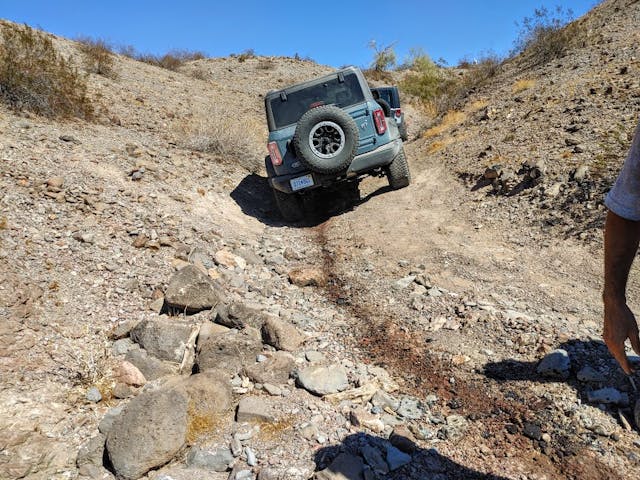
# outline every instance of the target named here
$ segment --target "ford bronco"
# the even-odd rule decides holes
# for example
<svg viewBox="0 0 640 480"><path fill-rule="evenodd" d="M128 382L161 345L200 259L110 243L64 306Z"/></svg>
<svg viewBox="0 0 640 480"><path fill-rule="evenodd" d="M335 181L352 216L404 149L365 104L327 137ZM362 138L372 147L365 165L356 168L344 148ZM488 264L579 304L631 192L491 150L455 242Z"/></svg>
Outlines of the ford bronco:
<svg viewBox="0 0 640 480"><path fill-rule="evenodd" d="M361 71L355 67L347 67L330 74L302 83L267 93L265 97L265 108L269 133L268 140L268 156L264 159L269 183L274 193L277 206L286 221L296 221L304 217L303 197L314 189L334 187L341 183L356 184L366 175L386 176L392 189L405 188L410 182L410 174L396 122L385 117L384 109L376 102Z"/></svg>

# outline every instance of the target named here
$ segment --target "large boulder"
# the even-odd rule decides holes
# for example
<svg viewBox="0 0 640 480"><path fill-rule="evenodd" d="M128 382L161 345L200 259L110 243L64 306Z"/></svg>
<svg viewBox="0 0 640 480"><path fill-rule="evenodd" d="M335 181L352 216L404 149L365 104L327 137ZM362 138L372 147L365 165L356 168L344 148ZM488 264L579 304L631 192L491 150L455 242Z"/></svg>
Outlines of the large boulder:
<svg viewBox="0 0 640 480"><path fill-rule="evenodd" d="M151 381L177 372L177 364L160 360L150 355L143 349L136 345L135 348L130 349L126 354L125 359L139 369L146 379L146 380Z"/></svg>
<svg viewBox="0 0 640 480"><path fill-rule="evenodd" d="M163 320L144 320L137 324L131 332L131 338L149 353L157 358L178 363L182 361L186 345L191 334L192 328L191 326L182 322Z"/></svg>
<svg viewBox="0 0 640 480"><path fill-rule="evenodd" d="M137 479L150 470L166 463L188 444L192 442L209 427L211 422L203 421L230 409L232 401L231 389L228 381L222 373L213 371L181 379L174 379L158 389L145 392L133 399L114 420L107 434L106 448L109 459L118 477L127 480Z"/></svg>
<svg viewBox="0 0 640 480"><path fill-rule="evenodd" d="M106 447L110 461L118 477L128 480L135 480L153 468L162 465L170 460L184 447L187 430L188 419L187 415L189 399L186 392L172 388L146 392L133 399L118 418L116 418L106 440Z"/></svg>
<svg viewBox="0 0 640 480"><path fill-rule="evenodd" d="M254 364L257 354L262 351L262 344L259 331L258 330L248 327L240 331L233 329L220 335L207 337L203 342L199 342L196 361L199 371L205 371L209 369L221 369L233 375L239 373L243 368Z"/></svg>
<svg viewBox="0 0 640 480"><path fill-rule="evenodd" d="M187 265L174 274L170 280L165 295L165 301L168 307L181 312L192 313L213 308L220 302L222 295L219 288L207 274L194 265Z"/></svg>

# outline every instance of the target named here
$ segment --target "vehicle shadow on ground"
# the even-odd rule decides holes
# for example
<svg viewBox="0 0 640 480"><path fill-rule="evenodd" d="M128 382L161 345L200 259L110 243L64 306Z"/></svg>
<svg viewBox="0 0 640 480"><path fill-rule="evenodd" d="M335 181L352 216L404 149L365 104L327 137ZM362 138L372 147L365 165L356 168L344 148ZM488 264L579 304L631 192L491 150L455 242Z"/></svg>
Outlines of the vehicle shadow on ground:
<svg viewBox="0 0 640 480"><path fill-rule="evenodd" d="M630 422L633 418L632 409L637 397L630 382L622 370L617 365L602 341L594 340L587 341L577 340L569 340L556 348L567 351L570 361L570 367L565 376L548 376L538 371L539 361L528 362L510 359L497 362L487 363L484 368L484 376L499 382L510 382L527 381L544 383L563 382L570 386L575 390L582 402L596 406L600 404L606 404L606 411L619 423L618 409L620 408ZM589 393L602 389L611 387L628 396L629 405L620 407L614 404L607 404L603 401L595 401L589 402ZM585 367L589 367L594 371L586 372ZM580 371L582 379L577 379ZM513 395L518 395L517 391L513 391ZM584 377L589 375L590 381Z"/></svg>
<svg viewBox="0 0 640 480"><path fill-rule="evenodd" d="M288 222L283 219L276 205L271 188L267 182L267 178L254 173L251 173L243 178L241 182L233 189L230 196L241 208L243 213L256 219L266 225L274 227L288 226L298 228L306 228L319 225L333 217L338 216L350 211L374 197L390 191L390 187L385 186L363 197L351 191L343 196L336 191L324 192L317 191L313 196L305 201L305 220L297 222Z"/></svg>
<svg viewBox="0 0 640 480"><path fill-rule="evenodd" d="M407 439L402 447L405 452L392 447L388 440L365 433L357 433L346 437L340 444L320 448L315 454L316 474L313 478L328 479L362 480L370 478L379 478L403 480L422 480L426 479L451 480L471 480L475 479L504 480L507 478L488 473L483 473L466 467L442 455L435 449L424 449ZM389 471L392 465L394 470Z"/></svg>

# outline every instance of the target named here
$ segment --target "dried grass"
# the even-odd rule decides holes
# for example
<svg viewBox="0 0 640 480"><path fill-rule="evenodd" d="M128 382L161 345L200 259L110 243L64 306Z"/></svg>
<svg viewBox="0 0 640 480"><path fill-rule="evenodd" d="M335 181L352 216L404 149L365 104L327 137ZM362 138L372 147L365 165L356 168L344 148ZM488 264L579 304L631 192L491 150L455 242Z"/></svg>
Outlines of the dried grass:
<svg viewBox="0 0 640 480"><path fill-rule="evenodd" d="M226 160L230 160L239 164L251 172L257 172L261 167L261 151L256 148L256 133L263 134L264 126L256 124L256 121L247 118L243 119L231 114L229 107L222 105L210 105L206 109L197 107L190 118L179 121L175 127L181 146L191 150L213 154Z"/></svg>
<svg viewBox="0 0 640 480"><path fill-rule="evenodd" d="M452 128L461 124L466 120L467 114L463 112L459 111L452 110L447 113L443 118L441 122L437 125L428 129L423 135L426 138L432 138L437 136Z"/></svg>
<svg viewBox="0 0 640 480"><path fill-rule="evenodd" d="M536 80L532 79L522 79L515 82L512 87L512 93L516 94L534 87L536 84Z"/></svg>

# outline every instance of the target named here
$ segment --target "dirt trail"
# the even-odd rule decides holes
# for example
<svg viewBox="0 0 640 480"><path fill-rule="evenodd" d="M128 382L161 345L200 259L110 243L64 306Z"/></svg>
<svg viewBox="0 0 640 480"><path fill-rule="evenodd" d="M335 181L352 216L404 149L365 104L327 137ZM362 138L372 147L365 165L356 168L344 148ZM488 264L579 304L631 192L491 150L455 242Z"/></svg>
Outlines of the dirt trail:
<svg viewBox="0 0 640 480"><path fill-rule="evenodd" d="M599 339L600 307L599 300L601 261L599 248L564 239L540 239L526 224L494 225L483 229L486 218L475 208L482 193L469 192L446 170L407 145L414 178L411 187L390 193L384 180L366 180L361 186L361 205L314 228L311 234L324 250L324 265L334 280L327 292L330 299L345 305L353 321L352 347L364 351L369 361L392 368L396 376L404 379L403 388L419 397L433 391L448 405L454 405L447 413L458 409L476 421L465 439L443 448L451 458L471 468L514 475L524 471L533 478L621 478L613 467L619 459L596 455L576 432L553 407L553 396L580 398L568 385L542 384L534 377L507 384L485 376L477 351L499 352L497 356L509 362L512 357L535 364L542 354L567 342ZM403 276L423 270L435 286L445 293L445 299L416 312L409 308L411 293L393 293L392 284ZM479 321L468 309L462 315L463 329L429 331L423 317L434 317L439 312L454 318L462 305L487 304L490 311L507 311ZM539 444L522 433L522 427L532 421L553 435L551 440ZM540 334L536 344L520 346L517 339L533 332ZM457 365L455 355L467 354L474 359L467 365ZM491 459L478 452L478 444L489 446ZM505 433L505 424L519 424L518 432Z"/></svg>

